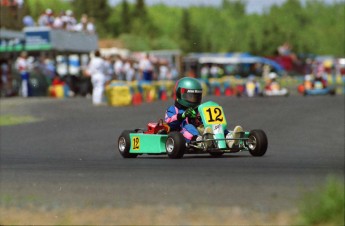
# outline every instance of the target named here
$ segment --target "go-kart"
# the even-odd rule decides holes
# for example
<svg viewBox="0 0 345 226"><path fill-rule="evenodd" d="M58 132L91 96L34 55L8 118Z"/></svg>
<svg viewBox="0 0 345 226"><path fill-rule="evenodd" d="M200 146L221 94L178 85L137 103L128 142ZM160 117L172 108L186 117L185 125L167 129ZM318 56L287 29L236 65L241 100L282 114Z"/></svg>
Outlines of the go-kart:
<svg viewBox="0 0 345 226"><path fill-rule="evenodd" d="M282 88L277 84L273 84L273 85L266 87L263 92L263 96L287 96L285 97L289 96L289 92L288 89L284 88Z"/></svg>
<svg viewBox="0 0 345 226"><path fill-rule="evenodd" d="M307 84L300 84L298 87L298 92L305 96L316 95L335 95L335 91L334 87L325 87L321 81L315 81L314 83L309 85Z"/></svg>
<svg viewBox="0 0 345 226"><path fill-rule="evenodd" d="M274 96L285 96L285 97L289 96L289 93L287 89L285 88L281 88L283 89L275 90L264 90L263 92L263 96L269 96L267 97Z"/></svg>
<svg viewBox="0 0 345 226"><path fill-rule="evenodd" d="M176 159L182 158L184 154L203 154L208 153L214 157L220 157L225 153L234 153L242 151L248 151L253 156L263 156L266 152L268 144L267 137L264 131L257 129L249 131L240 132L239 136L233 136L237 138L225 138L224 131L227 125L226 118L222 107L219 104L209 101L199 105L198 109L204 128L208 127L212 129L212 133L204 134L202 136L202 140L186 142L184 137L179 131L171 131L168 125L161 120L157 123L148 123L147 129L124 130L118 139L118 149L123 158L135 158L139 155L146 154L152 155L167 154L169 158ZM229 148L226 143L227 140L236 140L236 145Z"/></svg>

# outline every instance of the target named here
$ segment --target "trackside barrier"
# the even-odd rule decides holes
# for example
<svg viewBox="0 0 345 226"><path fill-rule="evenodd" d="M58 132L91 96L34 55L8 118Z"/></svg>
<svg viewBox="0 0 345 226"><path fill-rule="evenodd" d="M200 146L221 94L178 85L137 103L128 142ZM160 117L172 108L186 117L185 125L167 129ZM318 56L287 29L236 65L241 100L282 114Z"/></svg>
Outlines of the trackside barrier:
<svg viewBox="0 0 345 226"><path fill-rule="evenodd" d="M59 84L57 85L52 85L48 87L48 96L55 98L61 98L68 97L69 95L70 90L68 86L64 84Z"/></svg>
<svg viewBox="0 0 345 226"><path fill-rule="evenodd" d="M136 81L132 81L134 82L130 82L127 84L131 87L132 93L132 104L135 105L139 105L143 102L143 98L138 86L138 82Z"/></svg>
<svg viewBox="0 0 345 226"><path fill-rule="evenodd" d="M113 81L107 86L106 87L106 96L108 104L108 105L113 106L127 106L132 104L133 95L133 91L131 90L131 86L125 82Z"/></svg>
<svg viewBox="0 0 345 226"><path fill-rule="evenodd" d="M146 82L136 82L138 81L132 82L118 81L114 80L106 88L106 96L108 105L113 106L117 106L138 105L144 102L150 103L158 99L162 100L166 100L172 96L172 92L174 85L174 81L159 81L150 83Z"/></svg>
<svg viewBox="0 0 345 226"><path fill-rule="evenodd" d="M209 82L207 80L199 79L199 80L202 86L203 90L203 91L202 95L204 96L208 95L210 91L209 90Z"/></svg>
<svg viewBox="0 0 345 226"><path fill-rule="evenodd" d="M157 100L157 96L158 97L156 85L152 82L152 83L143 82L139 82L139 90L141 90L142 96L145 101L145 102L149 103L154 101Z"/></svg>
<svg viewBox="0 0 345 226"><path fill-rule="evenodd" d="M173 97L173 92L175 84L175 81L167 80L162 80L160 81L154 82L158 92L158 98L161 100L167 100L167 98L172 97Z"/></svg>
<svg viewBox="0 0 345 226"><path fill-rule="evenodd" d="M335 75L329 74L327 76L327 82L328 84L333 86L336 87L336 94L345 94L345 76L343 76L340 74Z"/></svg>
<svg viewBox="0 0 345 226"><path fill-rule="evenodd" d="M211 78L209 79L210 89L210 94L217 96L221 96L222 90L222 80L217 78Z"/></svg>
<svg viewBox="0 0 345 226"><path fill-rule="evenodd" d="M165 80L167 81L141 82L112 81L106 88L106 95L109 106L117 106L138 105L144 102L149 103L157 100L161 100L165 101L173 97L174 91L175 81ZM207 80L199 79L203 88L203 96L211 95L222 96L220 95L231 96L241 95L245 91L247 79L240 78L235 76L225 76L221 78L214 78ZM298 77L284 76L278 80L282 87L287 87L292 91L297 89L298 85L303 82L303 76ZM345 77L338 76L335 81L337 89L337 94L345 93ZM266 81L260 79L259 82L262 89L265 85ZM57 96L59 97L63 96L58 89ZM329 81L331 86L333 83Z"/></svg>

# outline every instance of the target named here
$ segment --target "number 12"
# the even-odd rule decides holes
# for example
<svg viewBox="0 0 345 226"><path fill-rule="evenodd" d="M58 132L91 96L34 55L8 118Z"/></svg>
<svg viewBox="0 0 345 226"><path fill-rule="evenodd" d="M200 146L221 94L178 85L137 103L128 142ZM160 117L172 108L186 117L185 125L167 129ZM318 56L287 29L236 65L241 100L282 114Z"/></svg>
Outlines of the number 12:
<svg viewBox="0 0 345 226"><path fill-rule="evenodd" d="M209 123L219 121L219 122L223 122L222 111L221 109L216 107L216 108L213 109L213 113L211 110L211 108L209 108L205 111L209 114L209 119L208 121ZM215 119L212 117L215 116Z"/></svg>

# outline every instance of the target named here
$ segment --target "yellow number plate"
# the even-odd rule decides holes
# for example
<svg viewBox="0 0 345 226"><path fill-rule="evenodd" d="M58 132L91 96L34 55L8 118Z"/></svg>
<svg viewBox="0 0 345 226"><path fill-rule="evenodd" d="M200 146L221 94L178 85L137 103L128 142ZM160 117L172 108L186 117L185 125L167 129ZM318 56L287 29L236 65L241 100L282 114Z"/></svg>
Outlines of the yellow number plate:
<svg viewBox="0 0 345 226"><path fill-rule="evenodd" d="M223 109L219 106L215 106L217 107L207 107L203 108L203 111L206 121L207 124L226 124L226 120L223 113Z"/></svg>
<svg viewBox="0 0 345 226"><path fill-rule="evenodd" d="M140 138L135 136L132 138L132 150L139 150L140 148Z"/></svg>

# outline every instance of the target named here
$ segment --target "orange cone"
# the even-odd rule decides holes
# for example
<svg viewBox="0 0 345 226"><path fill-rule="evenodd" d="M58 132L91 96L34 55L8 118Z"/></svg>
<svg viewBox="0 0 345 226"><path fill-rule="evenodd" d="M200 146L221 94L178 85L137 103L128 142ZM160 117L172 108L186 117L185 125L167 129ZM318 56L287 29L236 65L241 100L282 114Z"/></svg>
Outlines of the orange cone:
<svg viewBox="0 0 345 226"><path fill-rule="evenodd" d="M233 95L232 91L230 87L227 87L225 90L225 96L232 96Z"/></svg>
<svg viewBox="0 0 345 226"><path fill-rule="evenodd" d="M133 95L132 104L135 105L140 105L142 102L142 95L140 93L136 93Z"/></svg>
<svg viewBox="0 0 345 226"><path fill-rule="evenodd" d="M165 90L164 89L161 93L161 100L165 101L169 98L167 98L167 94Z"/></svg>
<svg viewBox="0 0 345 226"><path fill-rule="evenodd" d="M221 94L220 88L218 87L216 87L215 90L215 94L216 96L220 96Z"/></svg>

